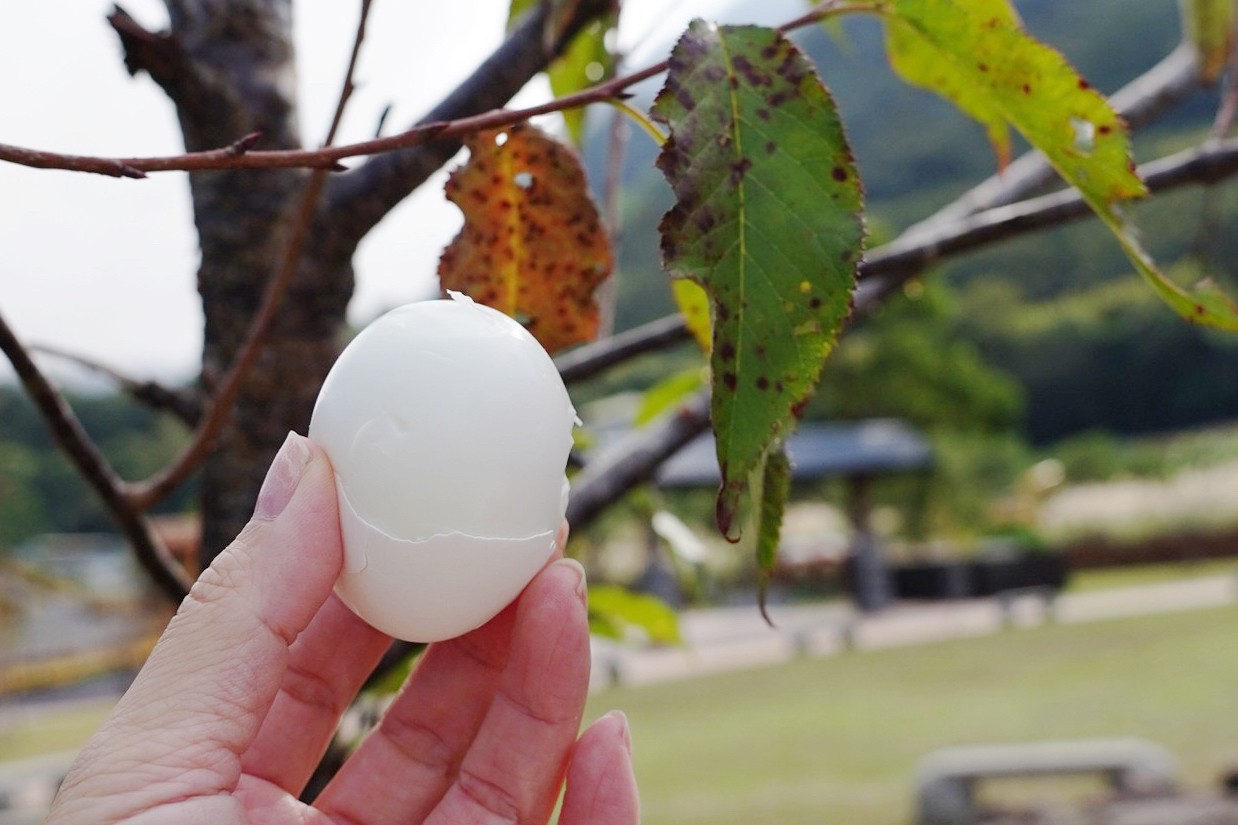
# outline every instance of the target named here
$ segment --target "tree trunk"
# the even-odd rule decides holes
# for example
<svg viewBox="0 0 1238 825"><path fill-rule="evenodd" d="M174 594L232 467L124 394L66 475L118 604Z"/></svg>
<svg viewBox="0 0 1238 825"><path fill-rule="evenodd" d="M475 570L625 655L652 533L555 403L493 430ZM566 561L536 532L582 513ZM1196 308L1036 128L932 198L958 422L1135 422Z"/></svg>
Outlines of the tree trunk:
<svg viewBox="0 0 1238 825"><path fill-rule="evenodd" d="M308 238L299 268L282 301L262 353L247 376L234 407L203 466L201 476L202 566L209 564L246 523L268 464L290 429L305 433L316 393L342 342L346 308L353 289L352 257L358 243L381 218L459 150L459 142L443 141L372 158L351 172L332 176ZM109 18L121 39L129 72L147 71L175 103L187 151L222 148L253 132L262 133L257 149L298 148L291 0L166 0L171 22L170 33L148 33L119 8ZM205 318L202 384L208 397L245 340L254 315L286 249L290 225L309 173L297 170L199 172L189 176L201 254L198 282ZM549 53L545 46L546 5L540 4L489 59L425 119L444 120L501 107L588 22L606 9L607 0L582 1Z"/></svg>

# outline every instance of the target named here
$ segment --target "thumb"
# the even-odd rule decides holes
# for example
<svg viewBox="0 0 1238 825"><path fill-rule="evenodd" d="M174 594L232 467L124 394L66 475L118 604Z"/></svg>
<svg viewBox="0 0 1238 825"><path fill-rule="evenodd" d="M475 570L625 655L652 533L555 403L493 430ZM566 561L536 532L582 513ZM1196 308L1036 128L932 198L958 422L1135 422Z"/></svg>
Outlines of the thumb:
<svg viewBox="0 0 1238 825"><path fill-rule="evenodd" d="M288 659L288 648L326 600L342 563L335 486L330 464L323 451L307 439L291 432L267 473L252 520L235 540L198 579L128 692L77 761L94 766L142 764L143 770L101 778L110 797L140 795L143 809L167 800L150 797L164 791L179 798L233 788L240 776L240 755L253 739L276 694ZM92 777L71 774L65 785L90 785ZM86 796L99 796L81 787Z"/></svg>

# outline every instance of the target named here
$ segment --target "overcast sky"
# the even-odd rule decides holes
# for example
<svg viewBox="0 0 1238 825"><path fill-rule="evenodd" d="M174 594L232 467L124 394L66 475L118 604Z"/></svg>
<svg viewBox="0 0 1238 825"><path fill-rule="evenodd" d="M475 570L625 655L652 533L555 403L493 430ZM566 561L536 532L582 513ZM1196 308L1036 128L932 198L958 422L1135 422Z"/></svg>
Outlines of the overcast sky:
<svg viewBox="0 0 1238 825"><path fill-rule="evenodd" d="M200 355L202 319L195 289L197 254L185 174L162 173L137 181L55 171L41 171L0 163L0 311L22 339L78 352L139 378L182 380L193 376ZM112 0L44 0L7 4L0 32L0 142L70 153L111 156L165 155L183 152L171 105L147 76L128 77L116 37L105 22ZM453 0L449 3L375 0L357 75L359 89L350 103L340 142L371 138L382 108L392 104L387 130L411 124L472 69L501 39L508 0ZM386 307L432 295L437 254L459 228L458 210L441 196L441 176L404 203L368 237L359 250L357 291L349 312L353 321L365 321ZM358 2L294 2L302 131L307 145L320 143L332 112L355 28ZM664 57L667 45L692 17L726 4L704 0L626 0L623 39L636 67ZM123 7L151 30L166 26L166 13L160 0L124 0ZM533 103L546 95L540 84L523 92L520 102ZM763 3L766 18L776 8L798 10L795 2ZM11 367L0 357L0 380L11 380Z"/></svg>

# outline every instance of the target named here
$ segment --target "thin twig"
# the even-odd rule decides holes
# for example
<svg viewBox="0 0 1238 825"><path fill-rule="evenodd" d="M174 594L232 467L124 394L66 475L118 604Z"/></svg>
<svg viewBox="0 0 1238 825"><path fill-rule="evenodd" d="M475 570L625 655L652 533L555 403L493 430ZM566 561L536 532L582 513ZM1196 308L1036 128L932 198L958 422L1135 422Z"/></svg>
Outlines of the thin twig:
<svg viewBox="0 0 1238 825"><path fill-rule="evenodd" d="M300 266L307 238L322 196L327 174L324 170L314 170L308 180L293 221L285 251L278 268L268 284L259 307L238 353L210 401L190 443L174 461L144 482L132 486L130 495L139 506L148 507L171 493L201 464L227 420L246 378L262 351L283 297ZM354 89L353 78L372 0L362 0L360 17L350 59L336 107L325 141L327 147L334 139L346 105Z"/></svg>
<svg viewBox="0 0 1238 825"><path fill-rule="evenodd" d="M125 375L110 367L76 353L72 353L58 347L37 344L26 347L33 354L43 354L69 361L107 378L131 397L153 410L169 412L188 427L195 427L201 418L202 411L199 403L180 393L152 381L141 381Z"/></svg>
<svg viewBox="0 0 1238 825"><path fill-rule="evenodd" d="M62 394L47 380L6 322L0 316L0 348L11 362L29 397L39 411L55 440L86 482L99 496L115 522L130 541L140 565L147 571L158 588L174 602L179 602L188 592L191 581L186 571L175 561L141 509L126 492L126 485L99 451Z"/></svg>
<svg viewBox="0 0 1238 825"><path fill-rule="evenodd" d="M250 150L246 147L238 152L239 141L226 147L171 156L116 158L63 154L0 143L0 160L35 168L93 173L116 177L142 178L153 172L235 169L301 168L330 171L345 171L344 160L412 148L430 142L513 125L536 117L623 97L628 88L665 71L668 63L664 61L638 71L605 81L587 89L542 104L519 109L498 109L458 119L421 124L399 134L338 146L326 145L318 149ZM822 3L811 12L779 28L783 33L809 25L833 14L879 9L884 4L877 2L868 6Z"/></svg>

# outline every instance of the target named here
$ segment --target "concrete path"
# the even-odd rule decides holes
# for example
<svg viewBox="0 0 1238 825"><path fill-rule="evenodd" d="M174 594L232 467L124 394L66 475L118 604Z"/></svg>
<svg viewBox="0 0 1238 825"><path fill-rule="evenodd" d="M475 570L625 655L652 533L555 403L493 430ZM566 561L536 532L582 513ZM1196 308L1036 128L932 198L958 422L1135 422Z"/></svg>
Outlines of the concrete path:
<svg viewBox="0 0 1238 825"><path fill-rule="evenodd" d="M848 605L833 603L818 605L775 605L769 610L775 627L766 624L753 606L681 613L682 647L647 649L598 640L594 644L593 690L602 690L614 684L636 686L730 670L778 664L800 656L835 655L847 650L869 650L989 634L1011 627L1030 627L1049 622L1073 623L1226 605L1238 602L1238 576L1218 575L1173 582L1057 596L1051 599L1032 593L1005 597L945 602L902 603L875 614L860 614Z"/></svg>

